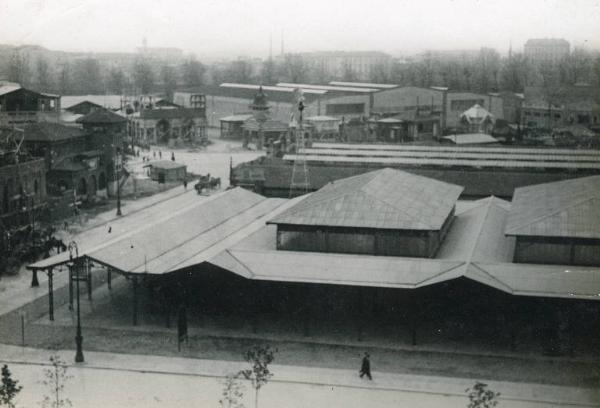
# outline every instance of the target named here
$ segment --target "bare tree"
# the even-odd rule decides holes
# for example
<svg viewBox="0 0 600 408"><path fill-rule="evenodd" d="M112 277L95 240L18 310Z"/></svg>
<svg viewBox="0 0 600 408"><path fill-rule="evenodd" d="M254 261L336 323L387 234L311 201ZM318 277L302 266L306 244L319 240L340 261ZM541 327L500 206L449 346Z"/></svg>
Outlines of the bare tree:
<svg viewBox="0 0 600 408"><path fill-rule="evenodd" d="M235 374L230 374L226 376L223 382L224 387L222 393L222 399L219 401L221 408L245 408L244 404L240 401L243 397L244 391L244 385L239 381L240 373Z"/></svg>
<svg viewBox="0 0 600 408"><path fill-rule="evenodd" d="M285 59L283 65L283 70L288 81L295 83L301 83L305 81L308 67L304 60L302 56L298 54L286 54Z"/></svg>
<svg viewBox="0 0 600 408"><path fill-rule="evenodd" d="M67 373L68 369L65 362L57 355L52 355L49 360L51 364L49 368L44 369L44 375L45 379L41 382L48 388L48 395L45 396L42 402L43 407L56 408L64 408L72 406L71 402L68 398L64 398L64 394L66 383L73 377Z"/></svg>
<svg viewBox="0 0 600 408"><path fill-rule="evenodd" d="M154 73L150 64L146 59L142 57L138 57L135 61L133 67L133 77L134 83L138 91L143 94L147 94L151 92L154 86Z"/></svg>
<svg viewBox="0 0 600 408"><path fill-rule="evenodd" d="M15 399L18 394L22 389L22 386L18 386L18 381L13 379L11 373L6 364L2 368L1 372L0 395L0 406L11 408L15 408Z"/></svg>
<svg viewBox="0 0 600 408"><path fill-rule="evenodd" d="M8 62L8 73L7 71L9 81L18 83L22 85L28 85L30 81L30 76L29 61L27 55L19 50L21 49L16 48L13 52Z"/></svg>
<svg viewBox="0 0 600 408"><path fill-rule="evenodd" d="M163 89L165 96L169 101L173 101L174 93L177 86L177 80L175 71L173 67L168 65L164 65L161 70L161 76Z"/></svg>
<svg viewBox="0 0 600 408"><path fill-rule="evenodd" d="M273 85L278 82L277 79L277 67L273 59L270 58L262 62L261 73L261 83L267 85Z"/></svg>
<svg viewBox="0 0 600 408"><path fill-rule="evenodd" d="M239 59L231 62L228 66L226 70L225 76L228 81L239 83L248 83L252 82L252 68L251 64L247 61L243 59Z"/></svg>
<svg viewBox="0 0 600 408"><path fill-rule="evenodd" d="M111 92L115 94L122 94L126 86L127 79L123 71L120 67L114 67L109 70L106 81L107 89Z"/></svg>
<svg viewBox="0 0 600 408"><path fill-rule="evenodd" d="M258 408L258 398L260 389L267 384L270 379L273 375L269 369L269 365L273 362L275 354L278 351L267 345L265 346L256 346L246 352L244 356L246 361L251 364L251 369L243 370L239 372L248 380L250 380L255 391L255 408Z"/></svg>
<svg viewBox="0 0 600 408"><path fill-rule="evenodd" d="M62 95L69 95L72 91L72 85L71 66L68 60L64 60L58 64L59 66L57 72L57 78L56 82L57 86L57 91Z"/></svg>
<svg viewBox="0 0 600 408"><path fill-rule="evenodd" d="M204 82L204 76L206 71L206 67L202 63L198 61L194 58L191 58L183 63L183 81L186 86L192 87L202 85Z"/></svg>
<svg viewBox="0 0 600 408"><path fill-rule="evenodd" d="M47 61L43 56L39 56L36 61L36 86L39 91L48 91L51 87L51 80L50 69L49 65Z"/></svg>
<svg viewBox="0 0 600 408"><path fill-rule="evenodd" d="M498 405L498 399L501 393L497 393L488 389L488 385L480 382L476 382L476 384L471 388L464 391L468 393L469 403L468 408L490 408L494 407Z"/></svg>
<svg viewBox="0 0 600 408"><path fill-rule="evenodd" d="M104 84L99 61L94 58L86 58L75 63L73 71L73 83L74 91L78 94L100 94L104 93Z"/></svg>

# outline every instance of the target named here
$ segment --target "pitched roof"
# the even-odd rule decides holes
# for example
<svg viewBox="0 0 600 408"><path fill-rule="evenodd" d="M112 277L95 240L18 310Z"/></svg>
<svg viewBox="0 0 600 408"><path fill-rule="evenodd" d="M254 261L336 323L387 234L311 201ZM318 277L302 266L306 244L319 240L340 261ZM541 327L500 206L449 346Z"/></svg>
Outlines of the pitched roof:
<svg viewBox="0 0 600 408"><path fill-rule="evenodd" d="M39 142L43 141L48 142L66 140L84 136L84 135L81 129L71 126L66 126L61 124L49 122L41 122L39 123L35 123L24 126L24 140L29 141L34 141Z"/></svg>
<svg viewBox="0 0 600 408"><path fill-rule="evenodd" d="M419 176L407 172L386 168L329 183L287 211L268 222L277 224L312 225L388 229L419 230L439 230L452 210L458 197L462 191L462 187Z"/></svg>
<svg viewBox="0 0 600 408"><path fill-rule="evenodd" d="M465 111L461 114L461 118L466 118L469 123L479 123L487 119L493 119L493 115L488 111L484 108L478 104L476 104Z"/></svg>
<svg viewBox="0 0 600 408"><path fill-rule="evenodd" d="M123 97L120 95L69 95L61 97L61 107L64 109L68 109L84 102L88 102L95 105L110 109L117 109L121 108Z"/></svg>
<svg viewBox="0 0 600 408"><path fill-rule="evenodd" d="M450 141L457 145L466 144L483 144L498 143L497 139L487 134L479 133L474 133L470 134L459 134L444 136L443 139Z"/></svg>
<svg viewBox="0 0 600 408"><path fill-rule="evenodd" d="M252 117L253 117L253 114L249 113L245 113L247 114L236 114L220 118L219 120L222 122L243 122L247 120Z"/></svg>
<svg viewBox="0 0 600 408"><path fill-rule="evenodd" d="M187 165L181 163L177 163L173 161L166 160L163 160L159 161L153 162L146 166L147 167L151 167L163 169L170 169L185 168L186 166Z"/></svg>
<svg viewBox="0 0 600 408"><path fill-rule="evenodd" d="M115 123L126 123L127 119L109 110L104 109L100 109L91 112L88 114L76 120L76 123L87 124Z"/></svg>
<svg viewBox="0 0 600 408"><path fill-rule="evenodd" d="M510 214L505 230L507 235L583 238L600 238L600 176L592 176L536 185L516 189Z"/></svg>
<svg viewBox="0 0 600 408"><path fill-rule="evenodd" d="M204 112L202 109L184 108L171 108L149 109L141 110L139 113L139 118L144 119L175 119L186 118L191 119L196 118L200 118L204 116Z"/></svg>
<svg viewBox="0 0 600 408"><path fill-rule="evenodd" d="M8 85L4 85L0 86L0 95L4 95L15 91L21 89L21 86L18 84L10 84Z"/></svg>
<svg viewBox="0 0 600 408"><path fill-rule="evenodd" d="M289 130L289 125L283 122L275 120L270 119L262 123L262 130L265 132L285 132ZM261 126L257 120L253 116L244 122L243 127L245 130L252 131L258 131Z"/></svg>

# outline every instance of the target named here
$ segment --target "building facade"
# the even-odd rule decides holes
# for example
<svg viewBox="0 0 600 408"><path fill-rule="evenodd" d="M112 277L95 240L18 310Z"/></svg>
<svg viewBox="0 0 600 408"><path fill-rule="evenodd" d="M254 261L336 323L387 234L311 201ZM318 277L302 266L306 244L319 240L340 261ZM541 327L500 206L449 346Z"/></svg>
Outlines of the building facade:
<svg viewBox="0 0 600 408"><path fill-rule="evenodd" d="M569 42L563 39L528 39L524 46L524 56L535 64L550 63L556 63L570 54L570 46Z"/></svg>

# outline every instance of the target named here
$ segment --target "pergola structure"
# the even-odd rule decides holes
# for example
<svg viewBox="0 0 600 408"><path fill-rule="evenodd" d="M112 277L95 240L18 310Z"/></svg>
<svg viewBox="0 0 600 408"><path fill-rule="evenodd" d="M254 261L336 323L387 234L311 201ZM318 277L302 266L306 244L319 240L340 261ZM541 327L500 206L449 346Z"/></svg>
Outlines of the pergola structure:
<svg viewBox="0 0 600 408"><path fill-rule="evenodd" d="M86 266L86 273L90 274L89 263L105 266L109 279L112 272L126 276L133 284L133 323L137 325L137 293L139 280L148 277L163 277L176 273L191 274L203 271L192 267L210 264L249 281L292 282L313 285L334 285L355 287L361 291L366 288L414 289L462 278L480 283L512 295L553 298L600 300L600 267L531 263L517 263L513 261L516 243L515 237L505 235L505 226L511 210L509 202L491 197L468 203L457 202L454 219L434 258L287 250L277 249L277 225L267 222L303 203L307 195L292 199L266 198L240 188L236 188L202 199L151 224L142 226L95 247L86 247L85 242L79 243L79 257ZM49 277L49 316L53 320L53 275L56 269L70 262L68 253L62 253L29 266L35 280L37 271L45 271ZM364 208L355 200L353 206L357 213L369 211L369 202ZM405 194L419 195L416 187ZM398 176L386 170L386 176L392 178ZM348 188L346 197L354 193ZM401 173L398 177L411 177Z"/></svg>

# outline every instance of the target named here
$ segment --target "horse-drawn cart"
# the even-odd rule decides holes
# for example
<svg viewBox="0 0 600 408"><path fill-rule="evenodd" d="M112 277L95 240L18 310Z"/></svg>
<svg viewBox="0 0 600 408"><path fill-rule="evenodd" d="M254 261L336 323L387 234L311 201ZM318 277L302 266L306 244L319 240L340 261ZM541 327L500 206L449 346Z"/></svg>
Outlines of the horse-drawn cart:
<svg viewBox="0 0 600 408"><path fill-rule="evenodd" d="M221 185L221 179L218 177L211 177L210 173L205 176L201 175L198 181L194 186L198 194L202 194L203 190L210 190L218 188L220 189Z"/></svg>

